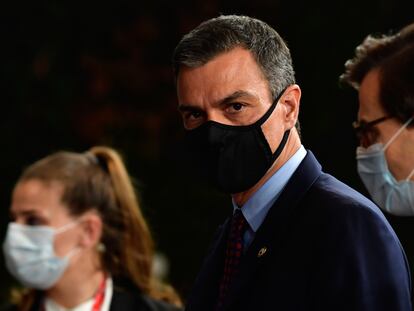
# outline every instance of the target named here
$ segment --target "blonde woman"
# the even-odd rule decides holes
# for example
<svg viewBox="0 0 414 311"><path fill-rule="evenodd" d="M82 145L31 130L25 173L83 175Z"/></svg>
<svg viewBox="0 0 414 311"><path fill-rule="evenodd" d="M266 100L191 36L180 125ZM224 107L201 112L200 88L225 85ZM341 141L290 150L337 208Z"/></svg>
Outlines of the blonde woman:
<svg viewBox="0 0 414 311"><path fill-rule="evenodd" d="M161 289L160 284L152 277L153 245L150 232L140 209L130 178L118 153L112 149L105 147L95 147L85 153L58 152L40 160L27 168L18 181L13 191L11 209L12 221L9 225L3 248L7 267L11 274L28 289L11 309L24 311L31 310L53 311L62 310L91 311L140 310L178 310L170 302L180 306L179 300L170 287Z"/></svg>

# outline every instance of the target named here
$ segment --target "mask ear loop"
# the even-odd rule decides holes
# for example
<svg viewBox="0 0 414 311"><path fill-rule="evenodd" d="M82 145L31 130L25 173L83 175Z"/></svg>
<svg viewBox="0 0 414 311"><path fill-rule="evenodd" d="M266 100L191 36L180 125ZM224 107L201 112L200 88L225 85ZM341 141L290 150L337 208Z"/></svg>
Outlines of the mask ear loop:
<svg viewBox="0 0 414 311"><path fill-rule="evenodd" d="M414 175L414 169L413 169L406 179L406 181L410 181L411 179ZM412 120L413 120L413 118L409 119Z"/></svg>
<svg viewBox="0 0 414 311"><path fill-rule="evenodd" d="M412 121L413 119L413 117L412 117L406 121L400 128L389 140L384 146L383 149L384 152L390 145L400 134Z"/></svg>
<svg viewBox="0 0 414 311"><path fill-rule="evenodd" d="M406 181L410 181L411 179L414 175L414 169L413 169L406 179Z"/></svg>
<svg viewBox="0 0 414 311"><path fill-rule="evenodd" d="M272 103L270 107L265 113L262 117L260 117L258 121L255 122L256 125L259 126L266 122L270 115L272 114L276 107L278 102L286 91L287 87L282 90Z"/></svg>
<svg viewBox="0 0 414 311"><path fill-rule="evenodd" d="M62 233L68 230L82 222L78 219L64 225L61 227L57 229L55 229L55 235ZM79 246L76 246L68 252L64 257L65 258L69 259L81 251Z"/></svg>
<svg viewBox="0 0 414 311"><path fill-rule="evenodd" d="M64 232L75 226L75 225L79 224L80 220L75 220L71 222L62 226L62 227L55 229L55 234L59 234Z"/></svg>

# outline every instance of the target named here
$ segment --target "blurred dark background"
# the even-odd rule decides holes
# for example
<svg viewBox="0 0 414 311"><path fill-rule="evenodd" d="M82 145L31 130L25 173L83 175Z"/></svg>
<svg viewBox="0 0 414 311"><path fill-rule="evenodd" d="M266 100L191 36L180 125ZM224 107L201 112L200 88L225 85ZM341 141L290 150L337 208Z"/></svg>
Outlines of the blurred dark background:
<svg viewBox="0 0 414 311"><path fill-rule="evenodd" d="M338 76L342 73L344 61L353 56L354 49L367 34L395 31L414 20L412 1L392 0L307 1L265 0L121 1L92 1L9 1L2 3L0 16L1 64L0 76L1 128L0 195L1 211L0 234L3 239L7 224L11 190L22 169L34 161L50 153L61 149L83 151L97 144L111 145L123 153L130 172L136 180L144 211L154 232L158 250L169 258L171 266L169 279L185 298L216 228L231 210L230 199L213 191L202 184L188 179L185 166L178 164L181 124L176 108L176 97L170 61L172 52L180 37L204 20L222 14L243 14L260 18L274 27L285 39L291 49L298 82L302 88L303 95L300 118L304 145L315 153L326 171L365 193L356 172L355 157L356 142L350 125L356 116L357 106L356 91L338 86ZM407 251L410 261L414 265L413 218L389 218ZM0 301L5 301L10 287L16 284L5 270L0 258Z"/></svg>

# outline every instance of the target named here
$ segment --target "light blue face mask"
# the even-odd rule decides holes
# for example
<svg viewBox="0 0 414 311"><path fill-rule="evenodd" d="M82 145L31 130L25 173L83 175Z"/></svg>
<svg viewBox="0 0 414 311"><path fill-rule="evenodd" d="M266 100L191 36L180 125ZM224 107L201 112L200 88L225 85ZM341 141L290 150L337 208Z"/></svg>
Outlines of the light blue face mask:
<svg viewBox="0 0 414 311"><path fill-rule="evenodd" d="M389 170L384 152L389 146L411 122L414 118L411 118L399 129L385 145L378 143L372 145L367 148L358 147L356 152L357 166L359 175L372 198L383 210L391 214L399 216L414 216L414 182L410 180L414 174L414 168L404 181L399 181L396 180Z"/></svg>
<svg viewBox="0 0 414 311"><path fill-rule="evenodd" d="M72 222L58 229L54 229L46 226L30 226L13 223L9 223L5 240L3 246L3 250L7 268L10 273L26 287L43 290L51 288L57 282L64 272L68 265L70 257L78 250L76 248L63 257L57 257L54 251L53 242L56 235L65 231L77 224L77 222Z"/></svg>

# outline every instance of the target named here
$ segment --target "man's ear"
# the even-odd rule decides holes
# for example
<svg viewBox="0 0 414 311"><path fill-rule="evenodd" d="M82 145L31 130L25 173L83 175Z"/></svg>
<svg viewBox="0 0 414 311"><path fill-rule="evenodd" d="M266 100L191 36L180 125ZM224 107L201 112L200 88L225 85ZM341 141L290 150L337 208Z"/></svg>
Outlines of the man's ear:
<svg viewBox="0 0 414 311"><path fill-rule="evenodd" d="M80 245L86 248L91 248L96 246L100 241L102 234L103 227L103 223L101 218L97 212L92 211L85 213L82 217L81 225L82 231L82 235Z"/></svg>
<svg viewBox="0 0 414 311"><path fill-rule="evenodd" d="M301 93L300 87L296 84L295 84L288 87L279 101L279 103L283 108L283 116L285 121L286 129L290 129L294 127L297 121L299 112Z"/></svg>

